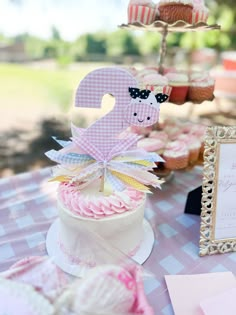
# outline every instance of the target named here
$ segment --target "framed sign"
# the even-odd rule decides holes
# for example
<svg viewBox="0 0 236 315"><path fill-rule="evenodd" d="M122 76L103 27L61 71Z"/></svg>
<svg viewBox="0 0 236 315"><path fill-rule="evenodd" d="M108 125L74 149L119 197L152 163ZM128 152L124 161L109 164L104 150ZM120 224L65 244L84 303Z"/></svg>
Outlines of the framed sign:
<svg viewBox="0 0 236 315"><path fill-rule="evenodd" d="M202 196L201 226L200 227L200 256L220 253L224 253L236 251L236 127L224 127L219 126L215 127L208 127L205 139L204 164L203 173Z"/></svg>

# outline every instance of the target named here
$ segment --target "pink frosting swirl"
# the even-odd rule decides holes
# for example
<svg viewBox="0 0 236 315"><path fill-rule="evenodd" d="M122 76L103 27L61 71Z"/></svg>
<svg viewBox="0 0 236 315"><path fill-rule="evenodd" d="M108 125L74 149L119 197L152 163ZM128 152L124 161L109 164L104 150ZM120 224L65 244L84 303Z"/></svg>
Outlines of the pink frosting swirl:
<svg viewBox="0 0 236 315"><path fill-rule="evenodd" d="M148 152L154 152L163 149L165 146L165 142L159 139L155 138L144 138L140 140L139 140L137 144L138 148L142 148Z"/></svg>
<svg viewBox="0 0 236 315"><path fill-rule="evenodd" d="M97 219L102 218L113 215L123 213L127 211L131 211L141 204L143 201L145 193L137 191L131 188L127 188L124 192L115 192L111 195L107 196L102 193L92 190L85 191L87 190L80 191L75 184L61 183L59 186L58 191L59 199L66 208L73 213L80 216L90 218Z"/></svg>
<svg viewBox="0 0 236 315"><path fill-rule="evenodd" d="M188 150L186 145L183 141L179 141L175 140L177 141L173 141L167 144L166 151L164 153L164 159L165 157L166 156L173 156L175 157L181 155L188 155Z"/></svg>

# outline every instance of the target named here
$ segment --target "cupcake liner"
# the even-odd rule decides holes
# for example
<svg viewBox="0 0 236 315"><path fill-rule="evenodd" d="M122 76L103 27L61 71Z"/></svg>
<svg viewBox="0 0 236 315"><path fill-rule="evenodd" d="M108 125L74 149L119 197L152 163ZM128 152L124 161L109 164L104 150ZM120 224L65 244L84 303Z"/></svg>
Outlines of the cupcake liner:
<svg viewBox="0 0 236 315"><path fill-rule="evenodd" d="M202 22L206 23L208 19L209 13L205 10L193 10L192 13L192 21L191 19L192 24L197 24L198 22Z"/></svg>
<svg viewBox="0 0 236 315"><path fill-rule="evenodd" d="M173 4L165 4L161 5L158 7L159 13L159 19L167 23L171 24L179 20L181 20L187 22L187 23L191 23L192 17L192 11L193 7L191 5L187 5L179 3L175 3Z"/></svg>
<svg viewBox="0 0 236 315"><path fill-rule="evenodd" d="M168 169L172 170L183 169L187 167L189 163L189 156L187 155L180 156L178 157L174 157L168 156L164 154L165 166Z"/></svg>
<svg viewBox="0 0 236 315"><path fill-rule="evenodd" d="M195 148L197 149L189 149L189 164L191 165L195 163L198 159L199 158L200 148Z"/></svg>
<svg viewBox="0 0 236 315"><path fill-rule="evenodd" d="M200 103L204 101L209 100L210 101L214 99L214 85L212 85L204 87L200 86L190 86L188 92L188 97L187 95L188 100L193 102L196 103Z"/></svg>
<svg viewBox="0 0 236 315"><path fill-rule="evenodd" d="M156 12L157 12L155 8L147 7L148 6L133 5L129 5L128 8L128 23L140 22L141 23L146 25L150 24L154 22L156 18Z"/></svg>
<svg viewBox="0 0 236 315"><path fill-rule="evenodd" d="M154 94L161 93L165 94L169 96L171 95L172 87L170 86L165 86L155 85L147 84L149 85L145 85L145 89L147 89L153 92ZM167 101L169 100L168 98Z"/></svg>
<svg viewBox="0 0 236 315"><path fill-rule="evenodd" d="M201 143L200 151L200 155L203 155L205 148L204 139Z"/></svg>
<svg viewBox="0 0 236 315"><path fill-rule="evenodd" d="M172 90L169 99L169 101L176 104L183 104L186 100L188 92L189 86L172 86Z"/></svg>

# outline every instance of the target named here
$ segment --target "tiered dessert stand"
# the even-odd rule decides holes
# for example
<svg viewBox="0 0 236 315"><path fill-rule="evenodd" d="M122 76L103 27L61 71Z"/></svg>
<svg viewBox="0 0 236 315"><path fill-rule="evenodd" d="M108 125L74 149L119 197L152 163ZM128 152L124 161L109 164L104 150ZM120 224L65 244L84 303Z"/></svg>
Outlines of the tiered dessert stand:
<svg viewBox="0 0 236 315"><path fill-rule="evenodd" d="M207 24L203 22L200 22L193 25L187 23L183 21L177 21L173 24L169 24L165 22L157 20L153 23L149 25L145 25L141 23L137 22L134 23L124 24L119 25L120 28L130 30L141 30L145 31L158 32L162 34L162 38L161 45L159 53L159 66L158 68L159 74L163 74L164 70L164 64L167 51L167 39L168 33L179 32L193 32L202 31L219 30L220 26L216 24L210 25Z"/></svg>

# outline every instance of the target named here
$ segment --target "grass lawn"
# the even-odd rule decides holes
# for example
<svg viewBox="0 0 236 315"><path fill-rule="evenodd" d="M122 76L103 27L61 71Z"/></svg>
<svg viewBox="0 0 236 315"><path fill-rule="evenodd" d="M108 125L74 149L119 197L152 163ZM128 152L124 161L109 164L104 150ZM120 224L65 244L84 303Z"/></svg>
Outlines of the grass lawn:
<svg viewBox="0 0 236 315"><path fill-rule="evenodd" d="M45 166L50 161L45 158L44 152L50 150L56 144L52 141L51 136L56 135L62 138L70 136L70 121L81 127L85 127L107 112L113 104L109 98L104 99L102 109L89 109L75 108L74 103L74 93L82 78L91 71L97 68L107 66L104 64L77 64L67 69L57 69L54 63L14 64L0 64L0 176L6 176L36 168Z"/></svg>
<svg viewBox="0 0 236 315"><path fill-rule="evenodd" d="M59 69L53 64L38 63L30 65L18 64L0 64L0 128L8 128L14 125L22 124L22 126L36 120L40 117L54 116L67 113L73 107L74 93L81 79L89 72L96 68L105 66L101 64L79 64L67 69Z"/></svg>

